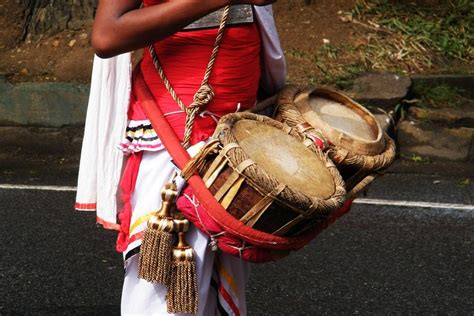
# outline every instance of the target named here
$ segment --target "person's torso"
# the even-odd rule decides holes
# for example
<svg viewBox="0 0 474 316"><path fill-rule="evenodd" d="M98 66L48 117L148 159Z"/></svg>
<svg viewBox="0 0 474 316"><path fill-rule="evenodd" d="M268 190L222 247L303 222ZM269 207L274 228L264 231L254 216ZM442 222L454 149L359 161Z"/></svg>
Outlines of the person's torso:
<svg viewBox="0 0 474 316"><path fill-rule="evenodd" d="M192 140L193 143L208 137L215 127L215 118L231 112L249 108L255 105L260 76L260 52L261 46L260 35L256 23L226 27L224 34L209 82L215 94L214 98L203 110L210 115L199 116L195 123ZM215 43L218 30L216 27L211 29L191 30L178 32L154 44L155 49L165 74L177 94L185 105L189 105L200 86ZM185 114L180 112L179 106L173 99L163 84L153 63L148 49L145 49L143 58L140 67L144 77L162 111L170 115L166 116L181 139L184 130ZM147 0L144 5L148 6L158 4L163 1L157 0Z"/></svg>

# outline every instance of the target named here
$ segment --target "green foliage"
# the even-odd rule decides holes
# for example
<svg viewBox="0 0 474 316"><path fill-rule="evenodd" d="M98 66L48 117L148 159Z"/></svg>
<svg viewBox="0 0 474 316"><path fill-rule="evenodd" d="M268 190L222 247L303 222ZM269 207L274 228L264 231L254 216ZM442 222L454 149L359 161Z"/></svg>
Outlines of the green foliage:
<svg viewBox="0 0 474 316"><path fill-rule="evenodd" d="M423 47L432 49L446 56L459 59L464 61L468 61L474 59L474 2L469 0L451 0L448 4L442 5L425 7L414 4L404 4L393 1L381 0L371 0L369 1L359 2L351 12L352 15L362 20L371 20L371 24L403 36L408 41L415 42Z"/></svg>
<svg viewBox="0 0 474 316"><path fill-rule="evenodd" d="M316 55L322 55L327 57L331 59L336 59L338 55L339 49L338 47L330 44L325 44L320 48L318 54Z"/></svg>
<svg viewBox="0 0 474 316"><path fill-rule="evenodd" d="M287 56L310 66L304 72L306 81L310 84L328 84L344 89L349 87L352 80L362 74L370 72L392 72L403 76L418 73L474 73L474 0L440 0L439 5L427 6L412 4L407 1L385 0L358 0L349 12L337 12L343 22L353 24L353 34L344 43L328 41L313 51L294 48L287 51ZM434 106L438 103L445 103L454 93L440 89L430 92L434 94L420 101L422 106ZM454 97L449 104L455 107L459 98ZM438 100L444 98L444 102Z"/></svg>
<svg viewBox="0 0 474 316"><path fill-rule="evenodd" d="M426 157L423 157L419 155L413 153L409 154L407 154L401 153L401 157L412 161L416 163L430 163L430 159Z"/></svg>
<svg viewBox="0 0 474 316"><path fill-rule="evenodd" d="M458 88L446 85L439 85L441 86L436 86L426 90L426 97L427 97L435 101L443 102L446 101L452 100L458 97L459 97L463 90L462 90Z"/></svg>
<svg viewBox="0 0 474 316"><path fill-rule="evenodd" d="M316 56L314 59L314 63L323 76L320 79L320 83L323 84L332 85L343 90L352 87L353 80L363 73L368 72L364 65L357 61L349 63L326 63L324 58ZM310 79L310 84L314 84L314 79Z"/></svg>
<svg viewBox="0 0 474 316"><path fill-rule="evenodd" d="M398 120L402 121L406 118L407 114L407 107L410 105L404 102L400 102L402 103L398 103L393 110L393 111L395 118L398 118Z"/></svg>
<svg viewBox="0 0 474 316"><path fill-rule="evenodd" d="M305 52L299 49L295 48L290 48L286 53L286 55L295 58L304 58L306 54L305 53Z"/></svg>
<svg viewBox="0 0 474 316"><path fill-rule="evenodd" d="M329 44L322 45L313 56L312 61L316 66L322 75L319 83L324 84L332 85L342 89L349 88L352 84L353 79L362 74L367 72L367 67L358 60L353 58L353 61L344 62L344 59L347 55L355 52L354 48L348 44L335 46L337 45ZM309 82L311 84L315 81L312 77Z"/></svg>
<svg viewBox="0 0 474 316"><path fill-rule="evenodd" d="M464 98L462 96L464 90L454 87L447 85L440 85L436 86L421 86L417 89L419 93L421 98L421 106L440 107L446 106L455 107L459 105L463 102Z"/></svg>

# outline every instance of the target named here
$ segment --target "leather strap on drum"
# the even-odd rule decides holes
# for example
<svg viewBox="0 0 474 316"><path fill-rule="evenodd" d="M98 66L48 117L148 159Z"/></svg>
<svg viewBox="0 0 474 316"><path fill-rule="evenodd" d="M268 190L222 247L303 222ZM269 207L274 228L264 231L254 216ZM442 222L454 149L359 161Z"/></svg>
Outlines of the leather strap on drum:
<svg viewBox="0 0 474 316"><path fill-rule="evenodd" d="M209 216L219 224L226 231L258 247L279 250L296 250L301 248L314 238L324 228L317 228L297 237L282 237L255 230L232 217L218 202L208 189L200 176L194 173L188 180L189 185L192 187L196 196L202 204L209 211ZM163 144L179 168L183 169L189 160L191 159L188 153L182 146L177 136L156 103L140 72L135 77L133 83L133 91L140 102L144 111Z"/></svg>

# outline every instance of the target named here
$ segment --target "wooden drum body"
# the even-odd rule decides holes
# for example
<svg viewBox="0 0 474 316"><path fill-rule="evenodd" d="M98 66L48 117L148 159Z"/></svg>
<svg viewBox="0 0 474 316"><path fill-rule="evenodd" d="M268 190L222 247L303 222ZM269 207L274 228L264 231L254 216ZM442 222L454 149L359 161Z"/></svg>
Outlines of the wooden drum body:
<svg viewBox="0 0 474 316"><path fill-rule="evenodd" d="M367 109L339 91L327 88L317 88L312 90L302 91L296 87L287 87L280 95L278 101L277 119L297 129L319 145L337 165L346 183L346 188L350 197L355 195L375 178L376 172L385 169L393 162L395 155L395 145L393 140L383 131L375 118Z"/></svg>
<svg viewBox="0 0 474 316"><path fill-rule="evenodd" d="M304 136L297 131L270 118L250 113L237 113L226 115L220 120L212 140L192 161L191 167L183 170L183 174L197 171L211 192L230 215L253 229L280 236L295 236L325 220L330 213L341 206L346 198L343 180L334 164L313 144L306 147L303 143Z"/></svg>

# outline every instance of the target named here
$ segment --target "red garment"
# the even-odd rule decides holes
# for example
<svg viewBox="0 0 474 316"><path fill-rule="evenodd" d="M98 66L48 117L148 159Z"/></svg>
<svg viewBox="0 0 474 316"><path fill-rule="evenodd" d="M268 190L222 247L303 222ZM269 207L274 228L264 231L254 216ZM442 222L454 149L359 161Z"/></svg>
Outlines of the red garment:
<svg viewBox="0 0 474 316"><path fill-rule="evenodd" d="M246 25L227 27L225 31L209 82L215 92L215 97L203 110L206 114L197 117L195 121L191 140L193 144L210 137L216 126L216 119L225 114L247 109L255 105L260 77L260 48L261 44L259 32L257 27L254 23ZM155 44L154 46L164 71L172 86L186 106L191 104L194 95L200 87L213 48L217 33L217 28L212 29L178 32ZM166 89L153 64L149 51L145 49L143 59L139 67L148 86L163 113L172 113L181 110ZM167 115L167 119L181 140L183 140L185 120L185 113L180 113ZM146 6L163 2L159 0L149 0L144 2ZM130 119L140 120L145 118L141 115L132 115ZM133 113L140 114L140 111L130 111Z"/></svg>
<svg viewBox="0 0 474 316"><path fill-rule="evenodd" d="M116 249L119 253L125 251L127 247L130 242L129 237L130 220L131 220L132 213L131 196L134 190L138 174L139 167L142 157L142 153L140 152L130 156L126 163L125 167L120 184L120 188L122 192L121 198L122 196L123 207L121 211L118 215L120 224L120 228L116 243Z"/></svg>
<svg viewBox="0 0 474 316"><path fill-rule="evenodd" d="M226 28L212 73L209 81L215 93L214 99L208 104L204 110L214 113L217 117L236 111L239 106L241 111L255 105L260 76L260 37L257 26L253 24L239 26ZM213 48L217 33L217 29L179 32L159 42L154 45L163 68L169 81L183 102L187 105L191 103L194 95L200 86ZM121 252L125 250L130 241L129 231L131 212L130 198L133 191L140 162L141 155L134 154L128 160L121 181L121 188L124 207L119 215L121 228L117 243L117 250ZM135 72L141 72L145 81L162 112L167 113L181 110L166 89L153 64L149 51L145 49L143 59ZM216 126L215 118L209 115L196 117L191 138L191 144L208 139L212 134ZM166 117L181 141L183 140L185 120L185 113L180 113ZM128 114L128 118L132 120L147 120L140 103L132 93ZM157 4L150 1L145 1L146 5Z"/></svg>

